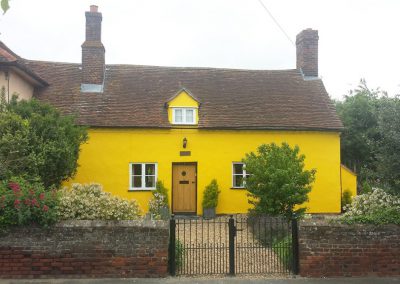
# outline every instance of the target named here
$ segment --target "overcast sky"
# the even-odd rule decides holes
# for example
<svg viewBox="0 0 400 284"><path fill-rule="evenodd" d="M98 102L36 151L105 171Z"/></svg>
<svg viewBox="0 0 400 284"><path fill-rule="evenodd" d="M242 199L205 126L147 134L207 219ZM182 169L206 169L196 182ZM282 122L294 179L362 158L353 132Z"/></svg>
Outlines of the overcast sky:
<svg viewBox="0 0 400 284"><path fill-rule="evenodd" d="M0 16L0 39L16 53L27 59L73 62L81 62L81 45L84 41L85 23L84 13L91 4L96 4L103 15L103 43L106 49L106 63L175 66L215 67L256 69L295 69L295 46L277 26L257 0L91 0L10 0L11 9L4 15ZM400 94L400 0L337 0L333 1L309 0L262 0L293 42L297 33L306 28L319 29L319 72L330 95L338 100L351 89L357 86L360 78L365 78L371 88L380 87L391 95Z"/></svg>

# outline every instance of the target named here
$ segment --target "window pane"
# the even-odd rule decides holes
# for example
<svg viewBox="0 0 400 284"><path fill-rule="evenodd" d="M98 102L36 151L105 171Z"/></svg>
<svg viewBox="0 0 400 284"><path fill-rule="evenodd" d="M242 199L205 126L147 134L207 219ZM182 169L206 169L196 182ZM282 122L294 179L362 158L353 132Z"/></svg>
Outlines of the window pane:
<svg viewBox="0 0 400 284"><path fill-rule="evenodd" d="M155 175L155 164L146 164L145 167L145 174L148 175Z"/></svg>
<svg viewBox="0 0 400 284"><path fill-rule="evenodd" d="M234 175L233 178L233 186L236 187L243 187L243 176L241 175Z"/></svg>
<svg viewBox="0 0 400 284"><path fill-rule="evenodd" d="M141 188L142 186L142 177L140 176L134 176L132 177L133 181L133 187L136 188Z"/></svg>
<svg viewBox="0 0 400 284"><path fill-rule="evenodd" d="M133 171L133 175L141 175L142 173L142 165L140 164L134 164L132 165Z"/></svg>
<svg viewBox="0 0 400 284"><path fill-rule="evenodd" d="M243 174L243 164L234 164L234 174Z"/></svg>
<svg viewBox="0 0 400 284"><path fill-rule="evenodd" d="M194 111L191 109L187 109L186 112L186 122L189 123L194 123Z"/></svg>
<svg viewBox="0 0 400 284"><path fill-rule="evenodd" d="M155 176L146 176L145 179L145 186L146 188L155 187Z"/></svg>
<svg viewBox="0 0 400 284"><path fill-rule="evenodd" d="M175 122L182 122L183 120L183 110L181 109L176 109L174 110L175 112Z"/></svg>

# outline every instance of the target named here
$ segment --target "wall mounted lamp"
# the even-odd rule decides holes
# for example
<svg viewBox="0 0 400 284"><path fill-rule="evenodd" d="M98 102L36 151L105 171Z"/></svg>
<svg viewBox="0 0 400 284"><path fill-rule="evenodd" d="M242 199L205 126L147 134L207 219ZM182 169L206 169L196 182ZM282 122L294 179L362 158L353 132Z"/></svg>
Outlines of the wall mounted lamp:
<svg viewBox="0 0 400 284"><path fill-rule="evenodd" d="M186 148L187 147L187 143L188 141L186 137L183 139L183 148Z"/></svg>

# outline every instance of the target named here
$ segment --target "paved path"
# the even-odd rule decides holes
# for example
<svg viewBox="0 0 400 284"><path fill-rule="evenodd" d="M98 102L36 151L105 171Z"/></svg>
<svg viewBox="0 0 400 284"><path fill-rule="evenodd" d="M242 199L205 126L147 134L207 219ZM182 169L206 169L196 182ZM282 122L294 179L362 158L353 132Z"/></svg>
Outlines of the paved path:
<svg viewBox="0 0 400 284"><path fill-rule="evenodd" d="M332 284L400 284L400 277L390 278L323 278L319 279L311 278L275 279L261 278L257 279L237 278L176 278L168 277L170 278L158 279L56 279L20 280L0 280L0 284L34 284L38 283L49 284L73 284L77 283L90 284L94 283L107 284L119 283L146 284L168 284L181 283L204 284L226 284L230 283L237 284L259 284L257 283L269 284L325 284L323 283Z"/></svg>

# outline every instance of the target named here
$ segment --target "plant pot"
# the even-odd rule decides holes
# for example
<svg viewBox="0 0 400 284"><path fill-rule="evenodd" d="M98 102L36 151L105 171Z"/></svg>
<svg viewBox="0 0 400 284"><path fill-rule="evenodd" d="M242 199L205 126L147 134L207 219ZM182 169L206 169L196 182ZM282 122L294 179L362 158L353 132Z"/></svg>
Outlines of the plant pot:
<svg viewBox="0 0 400 284"><path fill-rule="evenodd" d="M216 217L216 208L203 208L203 218L207 219L211 219Z"/></svg>
<svg viewBox="0 0 400 284"><path fill-rule="evenodd" d="M160 210L160 215L162 220L168 220L170 218L170 214L169 207L167 206L163 206L165 207L161 207Z"/></svg>

